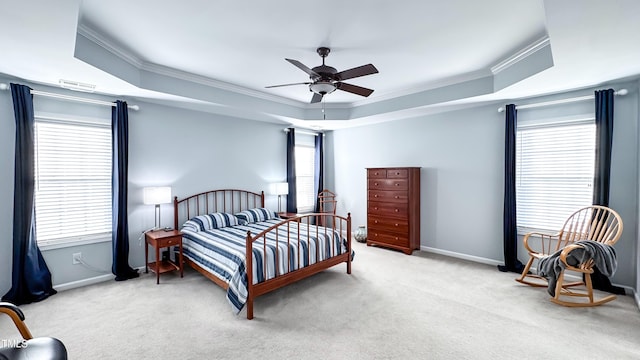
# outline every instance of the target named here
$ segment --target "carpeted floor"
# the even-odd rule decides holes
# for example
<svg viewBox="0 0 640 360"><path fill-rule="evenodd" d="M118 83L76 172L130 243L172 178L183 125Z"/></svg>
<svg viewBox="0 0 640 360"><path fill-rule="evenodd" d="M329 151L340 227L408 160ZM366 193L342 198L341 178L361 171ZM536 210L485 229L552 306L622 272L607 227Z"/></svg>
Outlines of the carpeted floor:
<svg viewBox="0 0 640 360"><path fill-rule="evenodd" d="M256 299L255 319L248 322L244 311L237 315L233 314L222 290L194 271L188 270L182 279L175 273L162 275L160 285L155 285L155 275L150 273L126 282L109 282L61 292L44 302L22 306L34 336L54 336L64 341L72 359L509 359L640 359L640 312L631 296L623 296L610 303L595 308L567 308L550 303L546 289L528 287L514 281L516 274L498 272L495 267L422 252L409 256L397 252L354 243L356 253L352 275L346 275L345 264ZM7 317L0 319L0 339L19 336Z"/></svg>

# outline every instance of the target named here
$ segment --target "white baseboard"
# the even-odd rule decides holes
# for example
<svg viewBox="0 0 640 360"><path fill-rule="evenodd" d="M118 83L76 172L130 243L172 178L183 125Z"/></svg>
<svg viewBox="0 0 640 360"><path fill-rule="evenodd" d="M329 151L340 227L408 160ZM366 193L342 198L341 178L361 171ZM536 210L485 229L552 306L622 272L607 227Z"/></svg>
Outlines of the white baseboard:
<svg viewBox="0 0 640 360"><path fill-rule="evenodd" d="M112 280L116 277L112 274L103 275L71 282L61 284L53 286L55 290L60 291L64 291L77 288L95 284L107 281Z"/></svg>
<svg viewBox="0 0 640 360"><path fill-rule="evenodd" d="M502 262L486 258L479 257L450 251L429 247L421 246L419 250L433 253L452 257L471 261L495 266L501 265L504 263Z"/></svg>
<svg viewBox="0 0 640 360"><path fill-rule="evenodd" d="M64 291L91 285L107 281L115 280L115 276L112 274L105 274L85 279L70 282L56 285L53 285L53 288L57 291ZM144 266L137 268L140 273L144 270Z"/></svg>
<svg viewBox="0 0 640 360"><path fill-rule="evenodd" d="M433 253L452 257L467 260L484 264L497 266L503 264L503 262L485 258L450 251L423 246L421 246L419 250ZM632 287L613 283L612 285L620 287L625 289L626 293L633 296L638 307L640 310L640 291L636 292ZM581 276L574 274L567 273L565 276L570 281L581 281ZM538 271L536 268L532 267L530 272L534 273Z"/></svg>

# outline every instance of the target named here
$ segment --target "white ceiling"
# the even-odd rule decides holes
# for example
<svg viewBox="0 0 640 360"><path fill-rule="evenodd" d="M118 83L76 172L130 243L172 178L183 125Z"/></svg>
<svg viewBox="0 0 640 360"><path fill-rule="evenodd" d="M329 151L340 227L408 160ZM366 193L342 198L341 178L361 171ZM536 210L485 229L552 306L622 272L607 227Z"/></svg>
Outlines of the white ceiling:
<svg viewBox="0 0 640 360"><path fill-rule="evenodd" d="M97 93L161 101L226 115L305 126L332 128L403 118L471 103L519 98L593 86L640 74L640 20L640 0L449 0L445 1L425 0L325 0L321 2L274 0L215 1L207 0L174 1L168 0L107 0L25 1L1 0L0 42L4 50L0 62L0 72L34 82L57 86L60 79L95 84ZM332 49L325 63L341 71L372 62L380 73L345 81L376 90L368 99L339 90L324 97L326 120L320 121L321 104L308 104L312 94L305 85L268 89L264 86L309 81L308 75L283 59L296 59L311 68L322 63L315 50L321 45Z"/></svg>

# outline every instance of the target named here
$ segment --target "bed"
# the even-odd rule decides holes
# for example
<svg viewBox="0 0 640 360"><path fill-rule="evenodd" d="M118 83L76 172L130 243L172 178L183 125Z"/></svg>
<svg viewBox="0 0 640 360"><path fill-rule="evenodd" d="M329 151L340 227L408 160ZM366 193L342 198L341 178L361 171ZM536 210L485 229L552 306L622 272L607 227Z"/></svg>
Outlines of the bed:
<svg viewBox="0 0 640 360"><path fill-rule="evenodd" d="M342 263L346 263L346 273L351 275L351 263L354 254L351 245L351 217L324 213L306 214L287 219L280 219L275 212L264 207L264 192L258 193L244 190L222 189L203 192L180 199L174 197L174 227L181 230L183 237L183 257L188 265L227 291L227 299L237 314L246 306L247 319L252 319L254 299L262 295ZM331 224L326 226L317 226L313 224Z"/></svg>

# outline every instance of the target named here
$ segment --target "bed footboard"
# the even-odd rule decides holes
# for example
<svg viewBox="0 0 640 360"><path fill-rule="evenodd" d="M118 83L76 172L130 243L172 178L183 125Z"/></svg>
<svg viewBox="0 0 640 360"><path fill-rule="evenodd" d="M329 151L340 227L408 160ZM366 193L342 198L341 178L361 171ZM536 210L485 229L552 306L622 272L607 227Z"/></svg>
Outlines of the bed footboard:
<svg viewBox="0 0 640 360"><path fill-rule="evenodd" d="M246 247L247 301L246 300L247 319L253 319L253 300L259 296L315 274L345 261L347 269L347 274L351 274L352 249L351 244L351 218L350 213L345 217L333 214L319 213L303 215L283 221L255 235L247 231ZM254 251L261 251L265 257L261 264L255 264L254 257ZM254 284L254 272L262 274L265 279ZM283 254L278 250L282 248L286 249ZM313 224L329 224L325 226L317 226ZM279 266L280 263L285 264L284 268ZM268 264L275 264L271 269ZM298 251L288 251L293 248ZM280 258L286 256L286 261ZM291 253L298 254L292 257ZM263 266L255 269L254 266Z"/></svg>

